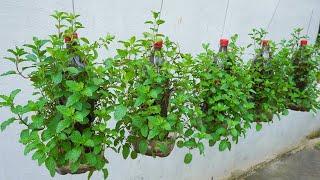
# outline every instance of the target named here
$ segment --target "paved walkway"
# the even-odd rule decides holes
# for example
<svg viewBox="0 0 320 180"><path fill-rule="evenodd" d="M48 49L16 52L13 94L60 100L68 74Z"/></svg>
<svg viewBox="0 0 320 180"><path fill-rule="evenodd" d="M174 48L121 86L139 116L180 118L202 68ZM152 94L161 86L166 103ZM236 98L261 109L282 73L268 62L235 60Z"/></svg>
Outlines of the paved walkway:
<svg viewBox="0 0 320 180"><path fill-rule="evenodd" d="M298 152L293 154L286 155L268 164L263 167L259 168L254 171L248 176L243 179L248 180L320 180L320 150L316 149L313 144Z"/></svg>

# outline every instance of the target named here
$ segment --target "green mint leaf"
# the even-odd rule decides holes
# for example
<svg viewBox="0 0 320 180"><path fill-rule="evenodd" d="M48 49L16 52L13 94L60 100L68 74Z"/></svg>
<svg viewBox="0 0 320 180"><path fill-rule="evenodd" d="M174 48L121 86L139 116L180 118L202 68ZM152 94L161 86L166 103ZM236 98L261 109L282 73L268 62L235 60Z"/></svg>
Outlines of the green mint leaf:
<svg viewBox="0 0 320 180"><path fill-rule="evenodd" d="M222 140L219 144L219 151L223 151L228 148L228 141L226 140Z"/></svg>
<svg viewBox="0 0 320 180"><path fill-rule="evenodd" d="M146 97L144 95L140 95L136 100L134 106L134 107L138 107L146 101Z"/></svg>
<svg viewBox="0 0 320 180"><path fill-rule="evenodd" d="M136 159L137 157L137 152L136 151L132 151L130 156L131 156L132 159Z"/></svg>
<svg viewBox="0 0 320 180"><path fill-rule="evenodd" d="M141 129L140 130L141 133L143 137L147 137L148 135L149 129L147 125L143 125Z"/></svg>
<svg viewBox="0 0 320 180"><path fill-rule="evenodd" d="M153 138L159 134L160 133L158 129L154 128L156 129L152 129L149 133L148 136L148 140L152 139Z"/></svg>
<svg viewBox="0 0 320 180"><path fill-rule="evenodd" d="M184 162L185 164L189 164L192 160L192 154L191 153L187 153L184 158Z"/></svg>
<svg viewBox="0 0 320 180"><path fill-rule="evenodd" d="M6 76L16 74L18 74L14 71L8 71L0 75L1 76Z"/></svg>
<svg viewBox="0 0 320 180"><path fill-rule="evenodd" d="M62 82L62 74L63 73L59 72L53 75L52 76L52 80L54 84L58 84Z"/></svg>
<svg viewBox="0 0 320 180"><path fill-rule="evenodd" d="M138 147L139 145L139 150L141 154L145 154L147 152L148 148L148 146L147 141L143 140L140 141Z"/></svg>
<svg viewBox="0 0 320 180"><path fill-rule="evenodd" d="M127 144L126 143L123 147L122 154L124 159L127 159L128 155L129 157L130 151L130 146Z"/></svg>
<svg viewBox="0 0 320 180"><path fill-rule="evenodd" d="M45 165L49 171L52 178L53 176L54 178L54 176L56 172L56 168L55 170L56 166L56 163L54 159L52 158L54 157L48 157L45 161Z"/></svg>
<svg viewBox="0 0 320 180"><path fill-rule="evenodd" d="M82 148L79 146L74 148L65 154L66 158L67 159L72 162L74 163L75 162L78 160L82 152Z"/></svg>
<svg viewBox="0 0 320 180"><path fill-rule="evenodd" d="M72 81L68 80L70 81L66 81L66 86L68 87L71 92L78 92L82 90L84 86L85 85L81 82Z"/></svg>
<svg viewBox="0 0 320 180"><path fill-rule="evenodd" d="M68 97L67 101L66 106L69 107L73 105L80 100L81 96L78 94L76 93Z"/></svg>
<svg viewBox="0 0 320 180"><path fill-rule="evenodd" d="M262 124L258 123L256 125L256 131L260 131L262 128Z"/></svg>
<svg viewBox="0 0 320 180"><path fill-rule="evenodd" d="M78 68L73 67L69 67L68 66L67 71L73 75L76 75L80 73L80 70L76 69Z"/></svg>
<svg viewBox="0 0 320 180"><path fill-rule="evenodd" d="M71 120L67 119L63 119L65 120L62 120L58 123L56 131L58 133L62 132L64 129L68 128L71 124Z"/></svg>
<svg viewBox="0 0 320 180"><path fill-rule="evenodd" d="M105 168L103 169L102 170L104 178L104 180L106 180L108 178L109 172L108 174L108 169Z"/></svg>
<svg viewBox="0 0 320 180"><path fill-rule="evenodd" d="M0 127L1 131L3 131L11 124L17 119L14 118L9 118L9 119L1 123Z"/></svg>
<svg viewBox="0 0 320 180"><path fill-rule="evenodd" d="M125 116L127 112L127 108L123 105L120 105L116 107L114 112L114 116L116 120L122 120L124 116Z"/></svg>

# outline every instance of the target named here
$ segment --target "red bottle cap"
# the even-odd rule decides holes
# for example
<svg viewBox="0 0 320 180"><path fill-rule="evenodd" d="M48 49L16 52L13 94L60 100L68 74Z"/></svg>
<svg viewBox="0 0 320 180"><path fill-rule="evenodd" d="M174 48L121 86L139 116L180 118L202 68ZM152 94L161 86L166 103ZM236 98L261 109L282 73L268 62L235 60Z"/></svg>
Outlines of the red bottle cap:
<svg viewBox="0 0 320 180"><path fill-rule="evenodd" d="M262 46L268 46L269 44L269 40L262 40Z"/></svg>
<svg viewBox="0 0 320 180"><path fill-rule="evenodd" d="M227 47L229 42L229 40L227 39L220 39L220 46L223 47Z"/></svg>
<svg viewBox="0 0 320 180"><path fill-rule="evenodd" d="M78 35L75 31L70 38L70 36L65 36L64 40L66 44L67 43L68 43L74 39L78 39Z"/></svg>
<svg viewBox="0 0 320 180"><path fill-rule="evenodd" d="M160 40L156 42L155 42L153 46L155 47L153 48L160 49L163 47L163 42L164 41Z"/></svg>
<svg viewBox="0 0 320 180"><path fill-rule="evenodd" d="M65 43L67 43L71 41L71 38L69 37L65 37L64 39Z"/></svg>
<svg viewBox="0 0 320 180"><path fill-rule="evenodd" d="M308 40L304 39L303 38L300 42L300 46L306 46L308 44Z"/></svg>

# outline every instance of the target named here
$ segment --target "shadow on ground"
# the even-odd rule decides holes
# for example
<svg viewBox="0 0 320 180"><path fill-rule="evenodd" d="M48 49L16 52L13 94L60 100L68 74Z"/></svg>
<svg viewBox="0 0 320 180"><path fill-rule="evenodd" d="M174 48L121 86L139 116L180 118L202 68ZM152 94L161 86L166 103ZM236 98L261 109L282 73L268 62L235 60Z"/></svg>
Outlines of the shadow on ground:
<svg viewBox="0 0 320 180"><path fill-rule="evenodd" d="M264 166L254 170L244 177L238 179L253 180L320 180L320 152L319 148L316 148L314 143L311 145L307 146L300 151L292 154L285 155L269 163Z"/></svg>

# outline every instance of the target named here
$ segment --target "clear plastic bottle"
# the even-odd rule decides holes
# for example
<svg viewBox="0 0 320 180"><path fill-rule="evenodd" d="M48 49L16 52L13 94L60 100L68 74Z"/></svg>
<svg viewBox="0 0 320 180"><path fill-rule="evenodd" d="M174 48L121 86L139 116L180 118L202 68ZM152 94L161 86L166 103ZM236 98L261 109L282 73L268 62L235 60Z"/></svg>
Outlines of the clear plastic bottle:
<svg viewBox="0 0 320 180"><path fill-rule="evenodd" d="M161 66L163 63L164 61L162 56L161 58L161 50L163 46L163 41L161 40L158 41L153 44L153 50L150 57L150 62L155 65L157 66Z"/></svg>
<svg viewBox="0 0 320 180"><path fill-rule="evenodd" d="M272 57L272 54L270 50L269 40L262 40L261 43L261 48L260 48L256 57L254 60L254 64L257 72L258 71L261 75L266 75L271 73L269 68L267 67L270 65L270 61Z"/></svg>
<svg viewBox="0 0 320 180"><path fill-rule="evenodd" d="M73 33L71 37L65 37L66 48L68 49L70 53L74 53L74 50L75 52L74 46L78 46L78 42L75 40L78 39L78 35L77 33ZM69 61L70 61L70 65L74 67L78 67L83 68L85 67L85 65L82 61L81 63L81 59L78 55L74 55L76 56L71 57Z"/></svg>
<svg viewBox="0 0 320 180"><path fill-rule="evenodd" d="M228 47L229 43L229 40L227 39L220 39L220 45L219 52L227 52Z"/></svg>
<svg viewBox="0 0 320 180"><path fill-rule="evenodd" d="M227 53L228 49L229 40L227 39L220 39L219 44L220 45L219 49L219 53ZM219 66L217 67L225 68L225 66L226 62L223 62L223 60L221 58L217 57L215 59L215 63Z"/></svg>
<svg viewBox="0 0 320 180"><path fill-rule="evenodd" d="M262 40L261 46L262 44L262 50L260 55L263 59L267 60L266 59L270 60L271 59L271 55L269 43L269 40Z"/></svg>
<svg viewBox="0 0 320 180"><path fill-rule="evenodd" d="M257 122L267 122L272 121L273 115L273 113L269 110L265 109L263 104L267 101L268 101L268 97L261 96L260 92L263 92L265 88L265 84L264 83L272 74L272 68L270 68L270 63L272 56L272 54L270 50L269 40L261 40L261 45L254 60L253 61L254 81L253 88L257 93L252 94L255 104L256 123Z"/></svg>
<svg viewBox="0 0 320 180"><path fill-rule="evenodd" d="M300 41L300 45L294 56L293 60L294 70L294 80L296 84L296 87L300 89L300 90L304 90L307 87L308 83L308 76L309 72L307 71L308 69L309 64L308 64L307 60L309 57L311 55L306 52L306 47L308 43L309 42L305 39L303 39Z"/></svg>

